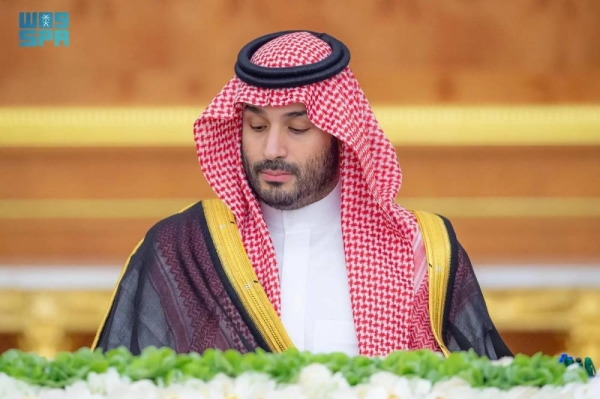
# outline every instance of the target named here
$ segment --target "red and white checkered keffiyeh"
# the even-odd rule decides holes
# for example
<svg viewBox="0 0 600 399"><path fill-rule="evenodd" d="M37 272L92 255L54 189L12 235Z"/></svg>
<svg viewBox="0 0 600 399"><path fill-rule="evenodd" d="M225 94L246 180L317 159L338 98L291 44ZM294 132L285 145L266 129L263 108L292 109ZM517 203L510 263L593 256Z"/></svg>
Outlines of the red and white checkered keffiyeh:
<svg viewBox="0 0 600 399"><path fill-rule="evenodd" d="M299 102L306 105L308 117L319 128L344 142L341 157L342 200L341 220L352 307L360 353L369 356L384 355L394 350L411 349L411 320L415 298L413 283L414 265L412 244L419 235L416 219L411 213L395 204L394 200L400 188L402 177L394 149L377 122L366 98L351 70L347 66L342 72L324 81L291 89L267 89L251 86L234 77L215 98L195 123L195 138L198 157L205 177L220 199L226 203L235 216L247 254L261 283L276 311L280 315L280 289L275 252L259 205L246 179L241 160L242 104L247 103L257 106L283 106ZM263 45L250 60L257 65L275 68L312 64L325 58L332 51L324 41L307 32L296 32L279 37Z"/></svg>

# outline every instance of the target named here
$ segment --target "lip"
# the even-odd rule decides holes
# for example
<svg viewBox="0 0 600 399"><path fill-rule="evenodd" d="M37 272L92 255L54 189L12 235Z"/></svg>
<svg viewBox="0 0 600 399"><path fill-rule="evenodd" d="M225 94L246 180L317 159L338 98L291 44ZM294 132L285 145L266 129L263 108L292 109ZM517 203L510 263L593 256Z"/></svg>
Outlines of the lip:
<svg viewBox="0 0 600 399"><path fill-rule="evenodd" d="M263 176L264 179L269 182L285 182L289 180L292 176L292 174L291 173L279 171L266 170L261 172Z"/></svg>

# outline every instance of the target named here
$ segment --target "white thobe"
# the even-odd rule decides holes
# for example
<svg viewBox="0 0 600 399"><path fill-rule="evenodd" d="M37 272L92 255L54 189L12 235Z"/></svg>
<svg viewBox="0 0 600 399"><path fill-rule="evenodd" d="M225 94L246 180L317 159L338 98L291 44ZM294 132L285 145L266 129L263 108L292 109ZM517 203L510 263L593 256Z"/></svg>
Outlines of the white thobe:
<svg viewBox="0 0 600 399"><path fill-rule="evenodd" d="M358 346L352 314L341 227L341 185L339 182L332 192L321 200L300 209L284 211L278 210L261 203L263 213L275 250L280 275L281 289L281 318L284 326L295 346L299 349L314 352L342 352L352 355L358 355Z"/></svg>

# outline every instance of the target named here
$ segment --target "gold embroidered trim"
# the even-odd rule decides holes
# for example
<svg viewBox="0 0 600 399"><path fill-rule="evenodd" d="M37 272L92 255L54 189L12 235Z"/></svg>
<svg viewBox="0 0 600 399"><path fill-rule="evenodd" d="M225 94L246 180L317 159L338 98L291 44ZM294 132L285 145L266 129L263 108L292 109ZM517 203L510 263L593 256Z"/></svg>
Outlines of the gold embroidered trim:
<svg viewBox="0 0 600 399"><path fill-rule="evenodd" d="M217 253L228 279L250 317L269 347L274 352L281 352L294 346L259 281L247 256L233 215L221 200L203 200L204 211L211 236L214 242Z"/></svg>
<svg viewBox="0 0 600 399"><path fill-rule="evenodd" d="M426 256L429 268L428 271L429 295L429 308L432 331L436 341L445 356L449 356L450 352L443 341L443 321L450 270L451 254L451 248L447 230L443 220L438 216L432 213L420 211L413 211L416 217L420 227L426 252Z"/></svg>

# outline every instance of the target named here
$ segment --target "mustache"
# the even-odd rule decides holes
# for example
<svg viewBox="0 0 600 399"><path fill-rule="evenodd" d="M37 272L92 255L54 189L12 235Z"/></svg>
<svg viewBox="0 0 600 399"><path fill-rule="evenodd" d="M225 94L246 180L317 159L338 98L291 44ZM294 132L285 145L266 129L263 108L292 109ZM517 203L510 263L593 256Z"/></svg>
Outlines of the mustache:
<svg viewBox="0 0 600 399"><path fill-rule="evenodd" d="M265 160L254 164L252 169L255 174L265 170L269 170L285 172L298 176L300 173L300 169L297 165L288 163L280 159L273 160Z"/></svg>

